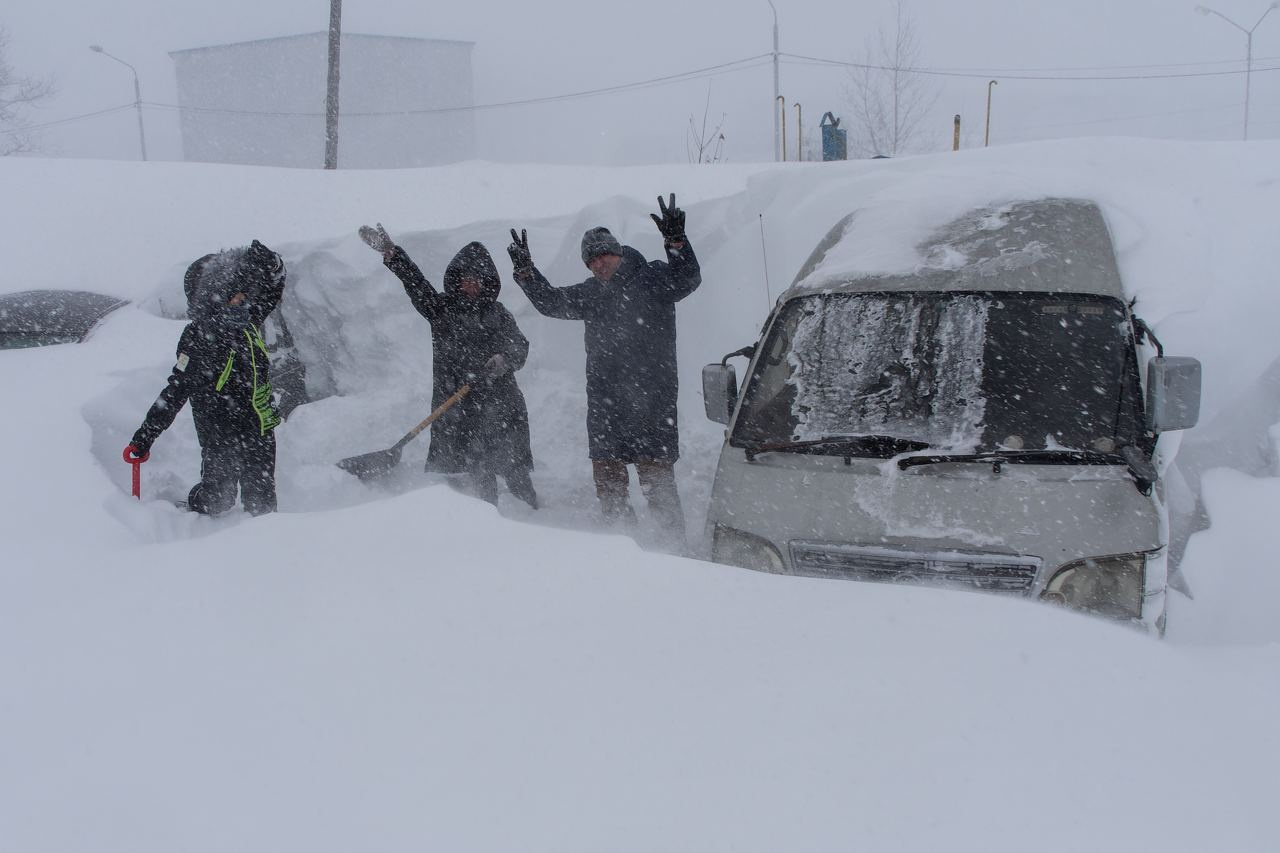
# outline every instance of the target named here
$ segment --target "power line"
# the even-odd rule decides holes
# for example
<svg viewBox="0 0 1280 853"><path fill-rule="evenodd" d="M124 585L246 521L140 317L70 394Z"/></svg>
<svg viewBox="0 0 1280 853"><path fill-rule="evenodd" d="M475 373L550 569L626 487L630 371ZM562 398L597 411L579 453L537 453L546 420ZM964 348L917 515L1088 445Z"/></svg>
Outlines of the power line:
<svg viewBox="0 0 1280 853"><path fill-rule="evenodd" d="M729 62L688 71L614 86L534 98L476 105L376 112L344 112L344 118L442 114L486 110L573 100L673 84L723 73L732 73L766 65L771 59L773 54L767 53ZM283 117L316 117L325 115L319 112L260 111L186 106L146 102L147 106L162 109L192 112Z"/></svg>
<svg viewBox="0 0 1280 853"><path fill-rule="evenodd" d="M1134 114L1070 122L1022 126L1020 130L1031 130L1054 129L1141 119L1196 113L1216 112L1228 109L1237 109L1239 104L1223 104L1216 106L1200 107L1140 114Z"/></svg>
<svg viewBox="0 0 1280 853"><path fill-rule="evenodd" d="M984 77L1018 74L1041 74L1051 72L1075 72L1176 68L1191 68L1242 64L1242 60L1218 60L1205 62L1091 66L1059 66L1023 68L1009 68L1003 69L987 67L959 68L941 68L932 70L958 73L965 72ZM1257 57L1253 62L1280 62L1280 57Z"/></svg>
<svg viewBox="0 0 1280 853"><path fill-rule="evenodd" d="M878 71L895 71L931 76L971 78L986 78L993 77L1014 80L1067 81L1091 81L1175 79L1233 76L1246 73L1246 69L1221 71L1179 72L1164 74L1064 75L1009 73L993 70L980 73L909 67L901 68L812 57L783 53L782 56L795 61L787 63L826 66L835 66ZM1280 66L1251 69L1255 73L1280 71Z"/></svg>
<svg viewBox="0 0 1280 853"><path fill-rule="evenodd" d="M680 83L723 73L734 73L763 66L773 59L770 52L741 59L668 75L606 87L532 98L475 105L380 112L351 112L343 114L350 118L444 114L488 110L568 101ZM887 66L781 53L787 64L843 67L882 71L896 70L930 76L1058 81L1088 81L1166 79L1230 76L1246 73L1246 69L1233 70L1144 74L1092 75L1039 73L1036 69L980 69L892 68ZM325 116L322 112L265 111L187 106L150 102L142 102L149 108L182 112L280 117L314 118ZM126 104L85 114L14 129L0 130L0 135L14 135L103 116L133 108L135 104ZM1070 67L1039 70L1069 72L1161 68L1200 67L1235 63L1230 61L1157 65ZM1183 110L1052 125L1038 126L1044 128L1065 127L1217 109L1209 107L1195 110ZM1280 70L1280 65L1252 69L1259 73ZM1262 62L1280 62L1280 56L1256 60Z"/></svg>
<svg viewBox="0 0 1280 853"><path fill-rule="evenodd" d="M29 125L18 128L0 130L0 135L14 135L33 131L102 116L134 108L134 102L123 105L105 109L81 115L51 121L35 125Z"/></svg>

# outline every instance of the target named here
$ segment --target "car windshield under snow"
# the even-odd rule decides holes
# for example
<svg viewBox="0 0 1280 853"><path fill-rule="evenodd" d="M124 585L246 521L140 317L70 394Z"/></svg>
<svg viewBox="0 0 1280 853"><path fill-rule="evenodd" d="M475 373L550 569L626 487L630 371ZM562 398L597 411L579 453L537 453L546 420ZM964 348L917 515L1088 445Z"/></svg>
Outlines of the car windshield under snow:
<svg viewBox="0 0 1280 853"><path fill-rule="evenodd" d="M831 436L882 435L918 440L943 450L968 451L1066 448L1109 453L1135 440L1140 410L1136 369L1130 357L1131 333L1123 305L1111 299L1020 293L979 294L893 293L889 294L825 294L793 300L776 323L750 383L734 435L737 442L768 443L811 440Z"/></svg>

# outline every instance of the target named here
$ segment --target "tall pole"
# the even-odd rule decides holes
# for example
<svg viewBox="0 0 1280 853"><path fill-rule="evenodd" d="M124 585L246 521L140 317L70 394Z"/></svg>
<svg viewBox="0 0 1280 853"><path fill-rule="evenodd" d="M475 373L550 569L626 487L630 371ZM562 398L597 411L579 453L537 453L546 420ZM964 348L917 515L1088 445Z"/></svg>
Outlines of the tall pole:
<svg viewBox="0 0 1280 853"><path fill-rule="evenodd" d="M129 68L133 75L135 94L135 100L134 104L137 116L139 130L140 150L141 160L145 162L148 158L146 151L145 136L139 78L135 68L130 64L106 51L99 45L90 45L91 50L112 59Z"/></svg>
<svg viewBox="0 0 1280 853"><path fill-rule="evenodd" d="M773 28L773 62L774 112L774 151L775 161L777 161L780 144L785 148L785 140L782 140L778 113L776 107L780 96L779 59L779 36L777 12L772 0L767 0L773 12L774 23Z"/></svg>
<svg viewBox="0 0 1280 853"><path fill-rule="evenodd" d="M797 111L797 123L796 132L797 136L796 151L796 161L803 161L804 157L803 153L802 124L802 107L801 103L797 102L793 105Z"/></svg>
<svg viewBox="0 0 1280 853"><path fill-rule="evenodd" d="M990 80L988 84L988 91L986 115L986 127L984 135L984 148L989 145L990 126L992 99L992 87L999 82L995 80Z"/></svg>
<svg viewBox="0 0 1280 853"><path fill-rule="evenodd" d="M326 111L326 139L324 168L328 170L337 169L338 147L339 92L339 63L341 28L341 0L330 0L331 6L328 45L328 65Z"/></svg>
<svg viewBox="0 0 1280 853"><path fill-rule="evenodd" d="M780 102L780 109L778 110L781 114L781 158L784 163L787 158L785 128L785 114L786 104L784 96L778 95L775 103L775 107Z"/></svg>
<svg viewBox="0 0 1280 853"><path fill-rule="evenodd" d="M1247 29L1218 11L1202 6L1195 7L1197 12L1203 15L1215 15L1225 21L1245 34L1246 40L1245 98L1243 128L1243 139L1248 140L1252 60L1252 41L1253 33L1267 16L1280 5L1280 0L1274 0L1258 19L1253 26Z"/></svg>

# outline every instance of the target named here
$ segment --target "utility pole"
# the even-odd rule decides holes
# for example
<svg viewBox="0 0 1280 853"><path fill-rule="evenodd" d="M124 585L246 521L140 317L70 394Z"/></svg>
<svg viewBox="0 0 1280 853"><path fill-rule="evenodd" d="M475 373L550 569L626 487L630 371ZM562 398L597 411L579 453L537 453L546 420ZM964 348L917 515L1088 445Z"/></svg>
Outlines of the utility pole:
<svg viewBox="0 0 1280 853"><path fill-rule="evenodd" d="M780 96L779 59L779 37L777 13L773 0L768 0L770 6L773 11L774 22L773 27L773 49L772 56L773 60L774 114L774 151L775 161L777 161L780 144L785 151L785 140L781 135L778 113L776 107Z"/></svg>
<svg viewBox="0 0 1280 853"><path fill-rule="evenodd" d="M328 63L326 113L325 153L324 168L328 170L337 169L338 149L339 86L339 64L341 29L341 0L330 0L331 8L328 42Z"/></svg>

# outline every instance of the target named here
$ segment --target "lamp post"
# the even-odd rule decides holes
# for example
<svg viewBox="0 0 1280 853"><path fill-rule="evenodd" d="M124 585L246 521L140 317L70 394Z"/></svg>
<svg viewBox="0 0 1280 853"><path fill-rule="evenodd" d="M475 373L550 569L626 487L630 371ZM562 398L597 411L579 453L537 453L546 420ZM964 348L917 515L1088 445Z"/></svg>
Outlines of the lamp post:
<svg viewBox="0 0 1280 853"><path fill-rule="evenodd" d="M139 80L136 70L133 66L104 50L99 44L90 45L90 50L112 59L126 66L133 73L135 93L135 107L138 119L141 159L147 162L144 125L143 126L142 106Z"/></svg>
<svg viewBox="0 0 1280 853"><path fill-rule="evenodd" d="M796 157L797 161L803 161L802 118L802 104L795 101L794 106L797 112L796 127L797 138L796 149L797 155Z"/></svg>
<svg viewBox="0 0 1280 853"><path fill-rule="evenodd" d="M1203 15L1215 15L1246 34L1246 78L1243 135L1243 139L1248 140L1248 135L1250 92L1250 84L1252 60L1252 43L1253 33L1266 17L1280 5L1280 0L1274 0L1267 8L1251 28L1246 28L1216 10L1201 6L1195 7L1197 12Z"/></svg>
<svg viewBox="0 0 1280 853"><path fill-rule="evenodd" d="M772 0L767 0L773 12L774 23L773 28L773 67L774 101L775 108L780 98L779 87L779 38L777 12ZM775 161L777 161L780 144L785 148L785 140L781 136L778 113L774 110L774 147Z"/></svg>
<svg viewBox="0 0 1280 853"><path fill-rule="evenodd" d="M787 159L786 154L785 118L786 104L785 96L777 95L775 102L776 107L780 102L781 124L781 158L784 163ZM774 119L777 120L777 114Z"/></svg>
<svg viewBox="0 0 1280 853"><path fill-rule="evenodd" d="M990 80L988 84L988 91L985 128L984 137L984 147L989 146L990 125L992 98L992 88L999 83L997 80Z"/></svg>

